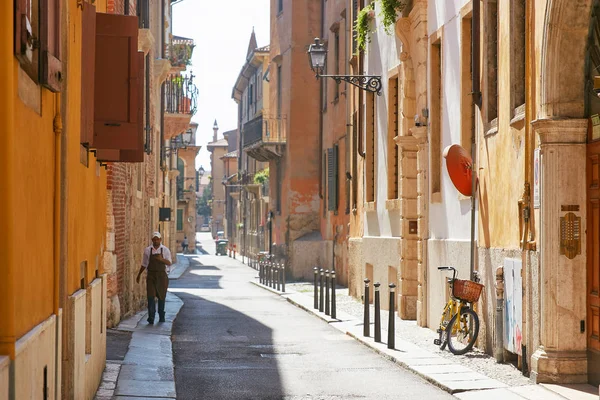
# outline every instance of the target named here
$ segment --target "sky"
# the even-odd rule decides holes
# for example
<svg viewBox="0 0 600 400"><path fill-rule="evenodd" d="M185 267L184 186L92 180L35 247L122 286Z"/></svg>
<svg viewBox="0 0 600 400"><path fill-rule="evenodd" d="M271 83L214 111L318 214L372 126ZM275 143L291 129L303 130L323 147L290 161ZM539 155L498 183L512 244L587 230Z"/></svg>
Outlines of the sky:
<svg viewBox="0 0 600 400"><path fill-rule="evenodd" d="M188 70L193 72L195 83L198 89L198 110L191 120L199 124L196 136L196 144L202 146L196 161L196 168L203 166L205 170L210 170L210 156L205 145L213 139L213 125L216 118L219 128L219 139L223 132L237 128L237 105L231 96L233 87L244 63L252 29L254 28L259 48L269 43L269 0L222 0L218 1L200 0L183 0L172 6L173 20L172 35L192 38L195 43L191 65Z"/></svg>

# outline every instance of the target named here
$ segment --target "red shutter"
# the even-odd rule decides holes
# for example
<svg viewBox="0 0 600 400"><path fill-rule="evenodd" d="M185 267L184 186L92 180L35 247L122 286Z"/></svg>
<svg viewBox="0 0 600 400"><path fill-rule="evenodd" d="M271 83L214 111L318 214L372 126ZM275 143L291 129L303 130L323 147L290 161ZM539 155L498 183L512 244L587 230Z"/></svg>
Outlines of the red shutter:
<svg viewBox="0 0 600 400"><path fill-rule="evenodd" d="M96 13L96 24L95 80L94 89L94 132L91 148L105 149L136 150L138 145L140 126L143 122L139 117L139 110L142 106L139 93L140 83L143 77L139 76L138 37L138 17L132 16Z"/></svg>
<svg viewBox="0 0 600 400"><path fill-rule="evenodd" d="M95 68L96 19L96 7L89 3L83 1L82 20L82 38L81 61L81 136L80 134L81 143L88 147L93 140L94 122L94 90Z"/></svg>
<svg viewBox="0 0 600 400"><path fill-rule="evenodd" d="M144 79L139 78L138 96L137 100L139 105L137 109L138 126L138 134L136 140L136 148L132 150L105 150L99 149L97 152L97 160L100 161L127 162L144 162L144 126L142 122L143 120L144 101L143 97L144 93ZM145 77L145 56L143 52L138 52L137 54L139 69L138 73L140 77Z"/></svg>
<svg viewBox="0 0 600 400"><path fill-rule="evenodd" d="M60 49L61 45L60 34L60 0L39 0L40 10L40 27L41 63L41 84L54 92L60 91L62 78L61 76L62 70L62 64L60 60Z"/></svg>

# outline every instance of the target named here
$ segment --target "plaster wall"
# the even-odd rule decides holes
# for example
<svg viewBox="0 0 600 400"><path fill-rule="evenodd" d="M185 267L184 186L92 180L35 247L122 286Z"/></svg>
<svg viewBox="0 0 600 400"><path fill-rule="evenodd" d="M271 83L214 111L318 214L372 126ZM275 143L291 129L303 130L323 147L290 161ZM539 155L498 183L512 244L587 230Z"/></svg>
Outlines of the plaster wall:
<svg viewBox="0 0 600 400"><path fill-rule="evenodd" d="M441 112L441 140L440 151L452 144L461 144L461 114L460 110L461 98L460 81L458 73L460 69L460 10L468 1L451 0L440 2L430 2L428 9L428 31L430 35L441 30L442 53ZM445 161L442 157L440 178L441 182L441 192L439 200L430 196L429 222L430 220L430 239L470 240L470 200L461 196L452 183L448 175Z"/></svg>
<svg viewBox="0 0 600 400"><path fill-rule="evenodd" d="M0 400L9 400L9 378L10 358L7 356L0 356Z"/></svg>
<svg viewBox="0 0 600 400"><path fill-rule="evenodd" d="M49 399L55 399L55 377L57 373L56 366L56 342L61 340L57 336L57 324L61 321L54 315L36 326L19 339L16 344L16 356L14 362L14 373L15 379L13 388L16 399L35 398L44 398L44 369L46 368L47 380ZM8 363L6 369L7 385L8 383ZM0 385L0 388L9 388L5 386Z"/></svg>
<svg viewBox="0 0 600 400"><path fill-rule="evenodd" d="M389 284L393 283L398 287L399 285L398 278L400 266L400 260L399 256L401 249L401 241L399 238L385 237L377 237L363 236L362 243L363 271L362 276L368 277L371 280L370 287L377 282L381 283L380 293L381 303L381 308L385 310L389 310ZM403 306L400 302L400 291L398 288L395 292L397 296L395 300L396 308L399 309ZM416 297L416 286L412 293L408 290L404 292L405 296L411 296ZM367 264L372 265L372 277L365 269ZM364 282L360 282L362 290L358 293L364 292ZM414 269L415 278L416 280L416 269ZM413 307L412 304L407 307ZM417 303L411 302L415 305Z"/></svg>

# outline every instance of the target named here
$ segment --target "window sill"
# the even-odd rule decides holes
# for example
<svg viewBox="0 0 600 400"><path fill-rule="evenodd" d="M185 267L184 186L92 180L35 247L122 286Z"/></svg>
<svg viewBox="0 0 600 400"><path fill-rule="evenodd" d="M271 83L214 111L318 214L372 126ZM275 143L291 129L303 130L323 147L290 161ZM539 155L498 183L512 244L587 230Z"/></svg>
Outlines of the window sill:
<svg viewBox="0 0 600 400"><path fill-rule="evenodd" d="M390 210L391 211L396 210L400 210L401 206L401 200L399 199L390 199L386 200L386 207L385 205L386 210Z"/></svg>
<svg viewBox="0 0 600 400"><path fill-rule="evenodd" d="M522 104L522 105L518 107L513 110L513 115L514 115L510 122L511 127L512 126L518 124L523 123L525 118L525 104Z"/></svg>
<svg viewBox="0 0 600 400"><path fill-rule="evenodd" d="M484 137L488 137L494 135L499 132L498 131L498 118L494 118L490 123L486 124Z"/></svg>
<svg viewBox="0 0 600 400"><path fill-rule="evenodd" d="M365 212L371 212L375 211L377 207L376 206L376 201L371 201L373 202L365 202L364 204L364 208Z"/></svg>

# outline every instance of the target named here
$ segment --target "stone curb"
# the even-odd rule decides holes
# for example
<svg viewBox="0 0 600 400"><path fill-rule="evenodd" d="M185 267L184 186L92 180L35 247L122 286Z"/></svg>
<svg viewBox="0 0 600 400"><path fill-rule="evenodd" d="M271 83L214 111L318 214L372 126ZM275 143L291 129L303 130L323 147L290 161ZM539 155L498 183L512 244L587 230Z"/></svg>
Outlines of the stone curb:
<svg viewBox="0 0 600 400"><path fill-rule="evenodd" d="M453 388L429 375L416 369L408 363L389 353L397 350L401 345L402 339L396 339L396 350L391 350L379 348L386 345L380 344L364 339L347 328L349 322L362 325L364 322L348 314L342 313L343 317L334 319L321 312L314 310L314 308L307 306L294 298L298 296L307 296L294 291L283 293L273 289L258 282L251 281L254 285L286 298L288 302L326 322L339 331L353 338L357 341L373 350L378 354L395 363L443 390L451 394L455 394L472 390L481 390L486 388L463 389L457 388ZM507 386L498 381L498 385L487 389L503 388ZM382 330L382 338L386 331ZM458 364L447 364L450 365L456 365L462 367Z"/></svg>

